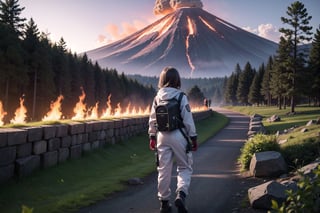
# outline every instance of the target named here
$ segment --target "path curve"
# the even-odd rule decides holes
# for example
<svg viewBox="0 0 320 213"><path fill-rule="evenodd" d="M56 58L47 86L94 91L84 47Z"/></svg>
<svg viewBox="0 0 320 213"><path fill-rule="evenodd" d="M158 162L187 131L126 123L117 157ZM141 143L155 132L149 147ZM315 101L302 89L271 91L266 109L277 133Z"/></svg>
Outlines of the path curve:
<svg viewBox="0 0 320 213"><path fill-rule="evenodd" d="M187 199L187 205L190 213L207 213L236 212L234 208L238 205L238 201L237 197L242 189L242 181L239 175L239 169L236 163L242 146L247 138L247 134L249 122L249 117L220 108L213 108L213 110L225 115L230 119L229 124L217 134L199 147L198 151L194 153L194 172L192 178L190 189L190 194ZM159 212L159 202L156 196L157 192L156 185L156 172L145 179L142 185L131 187L127 190L123 192L116 193L105 200L91 206L81 209L78 213L137 213L155 213ZM171 189L174 192L176 184L176 175L174 170L172 177L172 182ZM175 198L173 193L171 200L172 204ZM174 206L172 213L177 212Z"/></svg>

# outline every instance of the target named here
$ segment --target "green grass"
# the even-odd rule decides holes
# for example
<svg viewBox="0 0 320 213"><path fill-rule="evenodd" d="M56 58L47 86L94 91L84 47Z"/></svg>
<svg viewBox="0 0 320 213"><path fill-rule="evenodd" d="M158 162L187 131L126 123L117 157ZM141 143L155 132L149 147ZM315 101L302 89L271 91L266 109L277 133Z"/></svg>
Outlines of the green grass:
<svg viewBox="0 0 320 213"><path fill-rule="evenodd" d="M226 108L249 115L258 114L262 115L264 117L263 121L264 125L269 133L274 133L279 130L284 130L296 126L300 126L305 125L308 121L318 119L320 116L320 107L314 107L298 106L295 108L296 114L294 115L289 115L290 110L289 108L280 110L276 107L242 107L236 106L238 107L226 107ZM271 123L267 122L267 118L271 117L273 115L277 115L281 118L281 122L275 122Z"/></svg>
<svg viewBox="0 0 320 213"><path fill-rule="evenodd" d="M156 171L154 155L148 148L148 136L145 134L131 138L127 141L112 145L108 145L103 149L86 154L82 158L75 160L71 160L52 168L36 172L29 177L19 180L13 180L0 186L0 212L11 213L20 213L23 205L34 209L33 213L73 212L81 207L89 205L115 192L125 190L127 180L133 177L144 177ZM213 116L209 118L196 123L199 143L202 143L211 137L228 123L228 119L224 116L214 112Z"/></svg>
<svg viewBox="0 0 320 213"><path fill-rule="evenodd" d="M287 141L284 143L279 145L280 150L275 147L271 148L275 151L280 151L284 157L288 165L290 170L294 170L313 161L320 156L320 150L319 125L313 125L306 127L308 121L320 118L320 107L296 107L296 114L292 115L288 114L289 110L280 110L275 107L226 107L229 109L249 115L258 114L264 116L264 124L267 129L269 134L272 134L279 130L281 131L293 127L295 127L286 134L282 134L274 140L279 141ZM251 159L251 157L254 153L259 151L261 147L266 147L269 140L265 139L263 141L259 140L259 134L253 138L255 139L247 142L241 151L240 159L242 165L242 169L247 169ZM281 117L281 122L274 122L270 123L265 120L275 114ZM307 128L307 132L301 133L302 128ZM259 141L259 146L257 146L255 141Z"/></svg>

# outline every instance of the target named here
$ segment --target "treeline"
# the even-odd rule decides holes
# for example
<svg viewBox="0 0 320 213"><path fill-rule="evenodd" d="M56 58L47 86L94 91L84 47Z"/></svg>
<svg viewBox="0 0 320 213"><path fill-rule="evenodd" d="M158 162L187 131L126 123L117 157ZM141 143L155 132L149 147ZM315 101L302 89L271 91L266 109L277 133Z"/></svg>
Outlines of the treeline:
<svg viewBox="0 0 320 213"><path fill-rule="evenodd" d="M192 97L196 97L198 96L196 103L198 105L203 103L203 99L206 98L211 100L213 105L220 105L224 100L224 95L223 91L225 83L227 79L227 77L221 78L223 77L217 77L213 78L181 78L181 85L182 83L181 90L184 91L189 97L189 99L192 99ZM158 86L158 82L159 78L155 76L154 77L150 77L138 75L128 75L129 78L136 80L140 83L141 83L147 86L148 85L152 85L152 87L157 88ZM202 95L196 94L198 93L194 94L193 91L195 91L200 90L201 94Z"/></svg>
<svg viewBox="0 0 320 213"><path fill-rule="evenodd" d="M248 62L243 69L237 63L235 70L227 80L225 87L225 91L224 95L226 103L236 105L277 105L279 109L291 106L291 112L295 112L295 106L299 103L307 103L320 106L320 28L316 30L313 40L311 30L313 28L308 25L312 17L308 15L307 11L301 2L297 1L288 6L287 15L290 17L281 17L282 22L289 25L288 28L282 28L279 30L282 34L277 52L275 56L270 56L267 65L262 64L257 71ZM307 54L301 44L312 40L311 48L306 48L311 51Z"/></svg>
<svg viewBox="0 0 320 213"><path fill-rule="evenodd" d="M62 37L59 42L55 43L51 41L46 33L40 33L35 22L31 18L27 23L25 18L19 17L24 8L19 5L18 0L6 0L0 2L0 100L7 114L6 118L12 118L15 110L19 105L19 99L23 97L29 120L39 120L47 113L50 107L50 103L60 95L64 97L62 104L63 115L69 117L73 115L73 108L78 101L83 89L86 95L85 101L88 107L93 106L99 101L99 109L105 108L108 97L111 93L111 101L114 108L119 103L123 106L127 106L130 101L132 106L138 103L140 107L145 107L151 104L156 89L150 86L144 86L136 81L128 78L123 74L118 74L117 70L113 69L103 69L97 64L89 60L86 54L78 55L67 49L66 43Z"/></svg>

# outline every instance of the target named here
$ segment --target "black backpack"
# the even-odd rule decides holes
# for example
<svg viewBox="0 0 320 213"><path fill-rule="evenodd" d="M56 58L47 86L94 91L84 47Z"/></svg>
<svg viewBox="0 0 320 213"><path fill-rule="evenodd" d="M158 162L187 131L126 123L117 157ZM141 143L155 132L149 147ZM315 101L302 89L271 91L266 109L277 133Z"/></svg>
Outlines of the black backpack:
<svg viewBox="0 0 320 213"><path fill-rule="evenodd" d="M173 130L182 128L183 126L182 117L181 119L180 105L182 98L184 94L185 93L181 92L178 98L179 99L174 98L167 100L161 100L157 103L155 100L155 108L157 127L158 131L173 131Z"/></svg>

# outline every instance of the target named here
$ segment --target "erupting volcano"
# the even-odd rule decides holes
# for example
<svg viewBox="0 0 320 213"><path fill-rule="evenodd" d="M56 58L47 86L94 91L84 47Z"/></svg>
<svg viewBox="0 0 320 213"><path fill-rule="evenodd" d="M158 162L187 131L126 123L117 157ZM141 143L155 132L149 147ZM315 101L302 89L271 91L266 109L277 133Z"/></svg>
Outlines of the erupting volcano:
<svg viewBox="0 0 320 213"><path fill-rule="evenodd" d="M154 23L135 33L123 39L99 48L86 52L89 58L99 63L103 67L112 67L127 74L140 74L146 76L158 76L163 67L170 65L176 67L180 72L181 76L186 77L219 77L231 74L234 70L237 63L243 66L248 62L254 67L258 67L276 52L278 45L273 42L246 31L213 15L202 9L202 4L194 4L190 0L188 5L183 4L161 8L166 15Z"/></svg>

